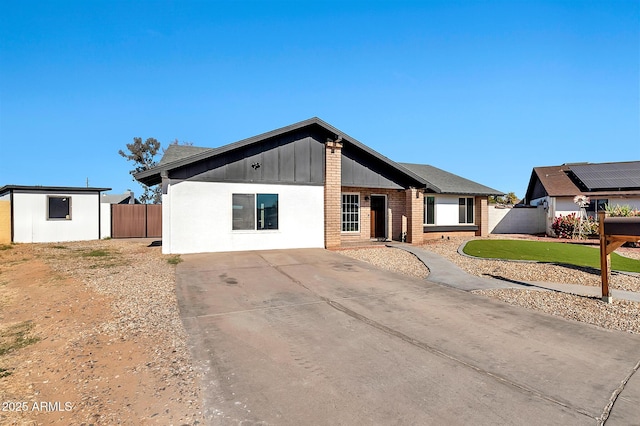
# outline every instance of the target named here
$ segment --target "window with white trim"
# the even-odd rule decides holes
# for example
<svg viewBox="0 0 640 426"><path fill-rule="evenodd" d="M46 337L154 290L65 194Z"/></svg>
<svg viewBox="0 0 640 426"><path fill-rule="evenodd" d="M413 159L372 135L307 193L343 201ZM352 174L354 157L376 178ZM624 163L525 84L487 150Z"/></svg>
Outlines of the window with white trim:
<svg viewBox="0 0 640 426"><path fill-rule="evenodd" d="M56 219L71 220L71 197L55 196L48 196L48 219Z"/></svg>
<svg viewBox="0 0 640 426"><path fill-rule="evenodd" d="M341 228L342 232L359 232L359 215L360 211L359 200L360 195L356 193L342 193L341 213L342 211Z"/></svg>
<svg viewBox="0 0 640 426"><path fill-rule="evenodd" d="M461 197L459 200L459 224L474 224L474 197L469 197L465 198Z"/></svg>
<svg viewBox="0 0 640 426"><path fill-rule="evenodd" d="M232 230L278 230L278 194L232 194Z"/></svg>

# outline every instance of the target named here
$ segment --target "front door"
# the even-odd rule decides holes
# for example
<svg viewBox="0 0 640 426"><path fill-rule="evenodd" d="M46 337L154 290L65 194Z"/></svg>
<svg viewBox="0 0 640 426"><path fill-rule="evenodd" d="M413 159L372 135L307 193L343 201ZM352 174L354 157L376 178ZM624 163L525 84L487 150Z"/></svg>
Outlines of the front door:
<svg viewBox="0 0 640 426"><path fill-rule="evenodd" d="M385 214L386 206L386 198L382 196L371 195L371 211L370 215L371 219L371 227L370 238L386 238Z"/></svg>

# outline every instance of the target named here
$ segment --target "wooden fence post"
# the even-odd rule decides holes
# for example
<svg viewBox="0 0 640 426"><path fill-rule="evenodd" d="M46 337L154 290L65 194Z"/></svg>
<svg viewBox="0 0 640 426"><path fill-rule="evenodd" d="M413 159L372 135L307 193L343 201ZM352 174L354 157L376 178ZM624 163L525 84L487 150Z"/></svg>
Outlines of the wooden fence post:
<svg viewBox="0 0 640 426"><path fill-rule="evenodd" d="M600 243L600 258L601 272L602 294L602 300L608 303L612 303L612 298L609 287L610 276L610 255L607 249L607 240L604 228L604 221L606 213L605 211L599 211L598 214L599 231Z"/></svg>

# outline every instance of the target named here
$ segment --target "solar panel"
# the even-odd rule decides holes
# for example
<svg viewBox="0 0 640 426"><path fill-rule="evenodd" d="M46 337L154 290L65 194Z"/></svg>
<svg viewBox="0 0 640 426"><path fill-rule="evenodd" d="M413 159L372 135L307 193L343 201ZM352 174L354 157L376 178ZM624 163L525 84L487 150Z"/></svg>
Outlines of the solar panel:
<svg viewBox="0 0 640 426"><path fill-rule="evenodd" d="M570 169L579 180L591 191L611 189L628 189L633 188L640 189L640 161L636 162L612 163L597 164L571 165Z"/></svg>

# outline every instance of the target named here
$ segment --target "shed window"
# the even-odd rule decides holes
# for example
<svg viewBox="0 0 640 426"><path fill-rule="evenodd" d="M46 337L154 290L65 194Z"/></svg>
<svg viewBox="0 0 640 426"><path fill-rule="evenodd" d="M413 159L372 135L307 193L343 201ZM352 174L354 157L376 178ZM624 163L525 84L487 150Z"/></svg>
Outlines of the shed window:
<svg viewBox="0 0 640 426"><path fill-rule="evenodd" d="M71 197L48 196L48 219L71 219Z"/></svg>
<svg viewBox="0 0 640 426"><path fill-rule="evenodd" d="M232 230L278 230L278 194L232 194Z"/></svg>
<svg viewBox="0 0 640 426"><path fill-rule="evenodd" d="M341 228L342 232L359 232L359 214L360 210L359 201L359 194L342 194L342 211Z"/></svg>
<svg viewBox="0 0 640 426"><path fill-rule="evenodd" d="M459 223L464 224L474 224L474 197L462 198L462 196L459 200Z"/></svg>

